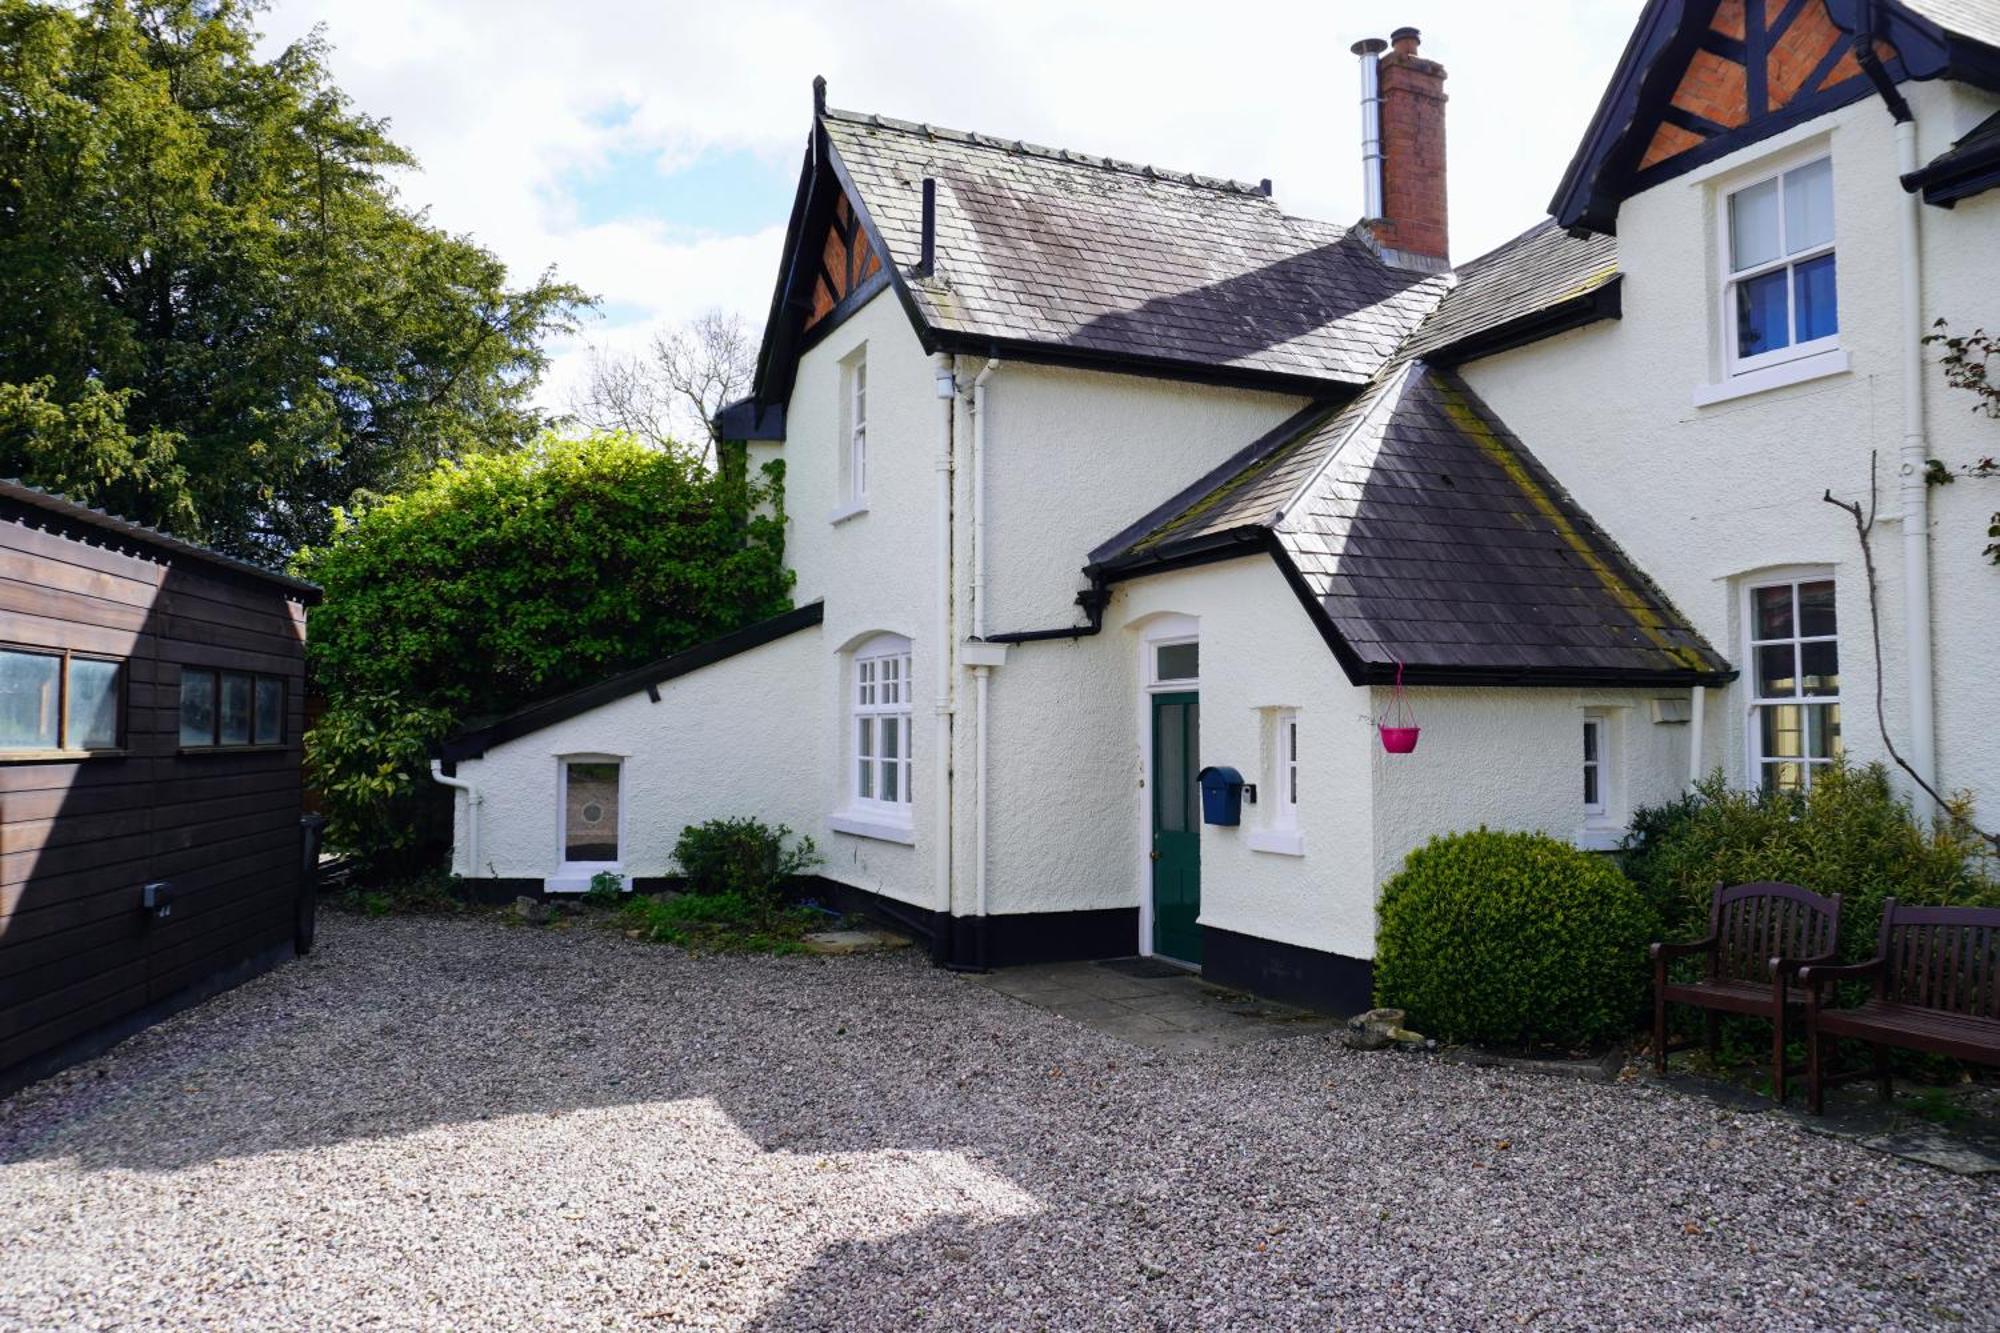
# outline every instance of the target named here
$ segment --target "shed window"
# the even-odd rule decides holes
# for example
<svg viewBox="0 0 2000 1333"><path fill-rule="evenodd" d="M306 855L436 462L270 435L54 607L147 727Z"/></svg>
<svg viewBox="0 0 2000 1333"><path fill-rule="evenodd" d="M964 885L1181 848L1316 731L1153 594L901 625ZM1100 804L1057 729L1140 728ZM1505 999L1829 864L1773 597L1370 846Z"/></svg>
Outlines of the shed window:
<svg viewBox="0 0 2000 1333"><path fill-rule="evenodd" d="M1838 335L1831 158L1821 157L1733 192L1727 198L1726 297L1731 369L1738 372L1832 348Z"/></svg>
<svg viewBox="0 0 2000 1333"><path fill-rule="evenodd" d="M616 864L620 856L620 763L615 760L573 760L564 762L563 859L567 864Z"/></svg>
<svg viewBox="0 0 2000 1333"><path fill-rule="evenodd" d="M284 743L285 683L281 677L244 672L186 668L181 672L179 742L184 749L242 748L254 745L279 745Z"/></svg>
<svg viewBox="0 0 2000 1333"><path fill-rule="evenodd" d="M912 800L911 726L914 685L910 643L902 637L882 634L856 649L853 665L853 797L855 805L903 821L909 820Z"/></svg>
<svg viewBox="0 0 2000 1333"><path fill-rule="evenodd" d="M1755 586L1749 590L1749 658L1752 679L1751 730L1752 754L1758 780L1766 789L1801 790L1809 787L1815 773L1834 763L1843 753L1840 719L1840 678L1834 582L1827 578Z"/></svg>
<svg viewBox="0 0 2000 1333"><path fill-rule="evenodd" d="M70 652L0 649L0 751L116 750L121 740L123 664L115 660L82 656Z"/></svg>

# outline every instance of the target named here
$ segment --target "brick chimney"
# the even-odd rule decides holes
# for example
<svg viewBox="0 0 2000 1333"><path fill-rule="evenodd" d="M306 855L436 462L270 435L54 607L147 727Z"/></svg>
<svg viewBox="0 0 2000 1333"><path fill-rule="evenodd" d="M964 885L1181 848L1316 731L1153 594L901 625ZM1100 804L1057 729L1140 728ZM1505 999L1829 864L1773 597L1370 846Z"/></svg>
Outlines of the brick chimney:
<svg viewBox="0 0 2000 1333"><path fill-rule="evenodd" d="M1448 266L1444 67L1419 55L1420 33L1415 27L1401 27L1391 34L1390 49L1379 57L1382 216L1373 229L1381 246L1421 263Z"/></svg>

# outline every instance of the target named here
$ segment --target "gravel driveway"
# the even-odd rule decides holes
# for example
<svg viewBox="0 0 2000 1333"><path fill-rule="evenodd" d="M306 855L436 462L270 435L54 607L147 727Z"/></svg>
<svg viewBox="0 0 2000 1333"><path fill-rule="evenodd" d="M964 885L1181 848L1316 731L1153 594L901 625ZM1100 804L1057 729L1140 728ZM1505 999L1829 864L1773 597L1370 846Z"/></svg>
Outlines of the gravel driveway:
<svg viewBox="0 0 2000 1333"><path fill-rule="evenodd" d="M908 957L699 960L583 927L552 933L482 921L324 919L319 953L137 1037L109 1055L0 1103L0 1326L11 1328L935 1328L2000 1327L2000 1182L1962 1179L1647 1086L1592 1086L1344 1050L1310 1036L1214 1054L1172 1057L1123 1045Z"/></svg>

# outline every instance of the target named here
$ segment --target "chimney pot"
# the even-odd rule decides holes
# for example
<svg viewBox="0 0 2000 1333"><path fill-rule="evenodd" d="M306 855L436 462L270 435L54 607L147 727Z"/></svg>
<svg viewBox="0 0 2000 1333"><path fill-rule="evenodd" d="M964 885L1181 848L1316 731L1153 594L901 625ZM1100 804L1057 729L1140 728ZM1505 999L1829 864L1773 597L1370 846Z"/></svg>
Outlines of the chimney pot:
<svg viewBox="0 0 2000 1333"><path fill-rule="evenodd" d="M1391 35L1391 42L1396 53L1400 55L1415 55L1420 44L1420 30L1414 27L1405 26L1397 29Z"/></svg>

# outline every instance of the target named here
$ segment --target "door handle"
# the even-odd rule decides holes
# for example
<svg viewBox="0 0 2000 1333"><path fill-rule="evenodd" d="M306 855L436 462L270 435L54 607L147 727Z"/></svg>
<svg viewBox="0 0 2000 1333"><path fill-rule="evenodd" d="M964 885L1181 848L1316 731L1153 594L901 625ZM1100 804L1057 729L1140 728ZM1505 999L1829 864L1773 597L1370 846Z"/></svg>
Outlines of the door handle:
<svg viewBox="0 0 2000 1333"><path fill-rule="evenodd" d="M1158 850L1152 850L1149 854L1151 860L1157 862L1160 858L1160 854Z"/></svg>

